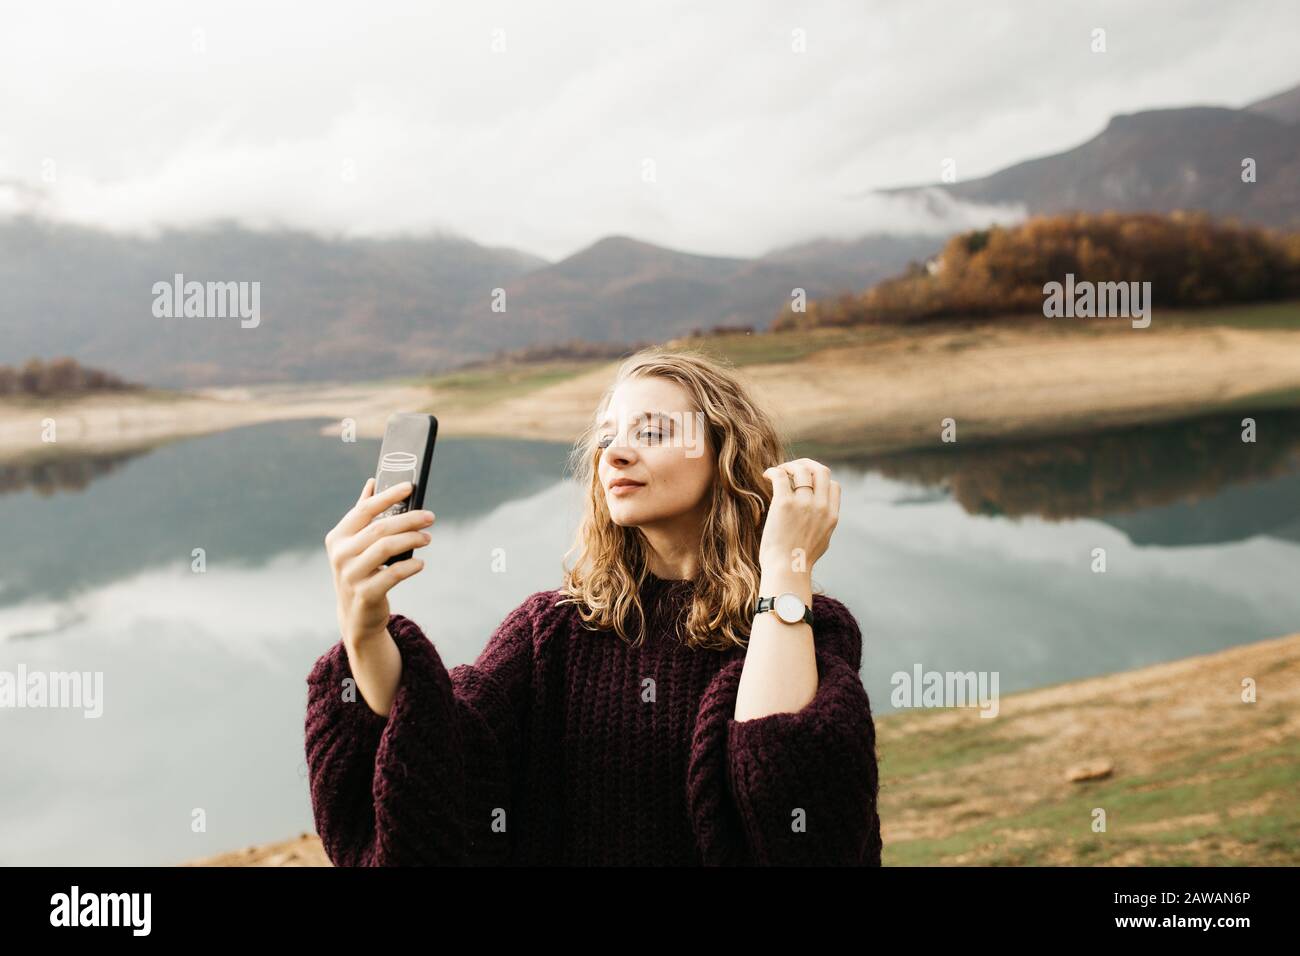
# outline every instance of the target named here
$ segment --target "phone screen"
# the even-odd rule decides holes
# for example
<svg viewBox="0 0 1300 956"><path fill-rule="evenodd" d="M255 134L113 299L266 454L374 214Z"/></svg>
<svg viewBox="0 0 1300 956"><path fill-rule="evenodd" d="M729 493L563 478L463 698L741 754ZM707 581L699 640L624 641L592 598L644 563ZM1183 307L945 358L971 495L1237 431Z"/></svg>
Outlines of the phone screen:
<svg viewBox="0 0 1300 956"><path fill-rule="evenodd" d="M423 508L437 429L436 417L426 414L398 413L391 416L387 424L378 462L374 494L378 495L387 489L406 481L412 482L413 490L405 499L395 503L374 519L381 518ZM412 551L391 557L386 564L410 558Z"/></svg>

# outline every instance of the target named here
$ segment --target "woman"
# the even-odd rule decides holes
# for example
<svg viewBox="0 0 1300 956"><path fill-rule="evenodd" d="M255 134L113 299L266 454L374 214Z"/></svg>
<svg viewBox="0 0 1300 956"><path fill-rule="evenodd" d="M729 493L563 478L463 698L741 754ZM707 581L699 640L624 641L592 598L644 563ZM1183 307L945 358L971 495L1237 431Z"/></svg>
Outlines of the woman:
<svg viewBox="0 0 1300 956"><path fill-rule="evenodd" d="M385 558L427 543L434 514L424 511L371 520L409 493L409 485L372 495L373 479L325 541L335 579L342 639L318 660L309 677L306 746L314 817L326 853L336 865L484 864L880 864L875 735L869 701L859 675L862 640L857 622L841 602L812 590L811 573L837 523L840 489L825 466L806 458L787 462L774 426L730 371L702 356L650 348L625 359L572 459L587 501L575 544L579 558L558 589L533 593L501 622L474 664L446 669L433 643L412 620L390 612L386 592L424 567L417 557L384 567Z"/></svg>

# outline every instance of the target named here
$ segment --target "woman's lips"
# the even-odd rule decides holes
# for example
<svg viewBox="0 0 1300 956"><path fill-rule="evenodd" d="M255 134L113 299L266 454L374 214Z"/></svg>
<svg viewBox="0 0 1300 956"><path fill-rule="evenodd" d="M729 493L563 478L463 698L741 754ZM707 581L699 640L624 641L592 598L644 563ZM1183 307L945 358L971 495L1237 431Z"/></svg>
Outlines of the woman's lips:
<svg viewBox="0 0 1300 956"><path fill-rule="evenodd" d="M612 486L610 490L611 495L623 496L645 487L640 484L621 484Z"/></svg>

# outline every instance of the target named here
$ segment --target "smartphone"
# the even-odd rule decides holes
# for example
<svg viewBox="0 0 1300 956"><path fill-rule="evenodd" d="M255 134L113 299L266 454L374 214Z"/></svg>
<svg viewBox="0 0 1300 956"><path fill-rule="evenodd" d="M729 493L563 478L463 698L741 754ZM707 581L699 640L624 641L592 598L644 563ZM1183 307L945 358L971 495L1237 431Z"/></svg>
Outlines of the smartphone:
<svg viewBox="0 0 1300 956"><path fill-rule="evenodd" d="M433 415L410 413L395 413L387 421L376 473L375 495L405 481L412 481L413 489L406 499L396 502L373 520L423 508L437 431L437 420ZM385 566L413 557L413 552L409 550L386 559Z"/></svg>

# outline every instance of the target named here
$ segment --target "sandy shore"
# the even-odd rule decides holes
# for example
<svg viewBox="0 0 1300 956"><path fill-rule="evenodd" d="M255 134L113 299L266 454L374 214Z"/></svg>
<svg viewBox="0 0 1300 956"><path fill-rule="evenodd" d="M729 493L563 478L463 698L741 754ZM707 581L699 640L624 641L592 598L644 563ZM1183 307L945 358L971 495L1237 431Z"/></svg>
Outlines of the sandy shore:
<svg viewBox="0 0 1300 956"><path fill-rule="evenodd" d="M791 438L870 453L934 443L943 418L957 420L959 440L986 440L1164 420L1224 408L1251 408L1254 400L1300 405L1300 331L1268 328L1192 327L1134 330L1120 324L1087 329L1029 322L1000 328L940 327L923 331L882 329L827 336L824 349L809 348L817 336L794 337L805 353L793 361L780 360L781 339L720 340L708 345L743 363L740 368ZM431 380L433 384L284 385L205 390L178 396L103 397L75 402L0 402L0 462L52 452L41 439L44 419L56 420L59 451L71 453L127 449L263 421L315 417L334 420L322 432L338 435L343 419L353 419L358 437L379 438L392 411L430 411L439 416L442 436L491 435L571 442L588 419L617 365L603 362L555 371L529 367ZM772 358L745 356L760 344Z"/></svg>
<svg viewBox="0 0 1300 956"><path fill-rule="evenodd" d="M1163 865L1295 865L1300 862L1300 637L1299 633L1181 660L1000 697L998 718L981 718L977 709L908 710L876 718L885 865ZM187 862L199 866L329 866L317 836L303 833L296 838ZM1258 701L1244 704L1240 690L1245 676L1257 681ZM1090 826L1096 806L1107 810L1107 832L1095 834ZM1109 767L1097 779L1072 781L1070 772Z"/></svg>
<svg viewBox="0 0 1300 956"><path fill-rule="evenodd" d="M319 839L315 834L302 833L298 837L280 842L256 846L249 846L239 850L180 864L184 866L260 866L269 867L292 866L310 866L327 867L332 865L326 856Z"/></svg>
<svg viewBox="0 0 1300 956"><path fill-rule="evenodd" d="M203 390L169 394L151 389L144 394L110 394L76 400L0 402L0 462L53 453L83 454L136 449L167 441L273 420L309 418L356 419L359 431L381 434L389 411L425 402L428 389L402 384L374 384L278 385ZM56 442L43 442L45 419L54 419Z"/></svg>
<svg viewBox="0 0 1300 956"><path fill-rule="evenodd" d="M942 418L956 419L961 441L1054 434L1073 429L1113 426L1170 419L1300 387L1300 331L1215 328L1166 330L1151 336L1113 326L1114 330L1088 335L1029 329L942 330L924 336L882 333L869 341L816 351L797 361L745 365L741 370L792 438L867 451L893 450L937 442ZM457 427L463 431L570 441L592 412L613 367L602 367L574 378L458 416Z"/></svg>

